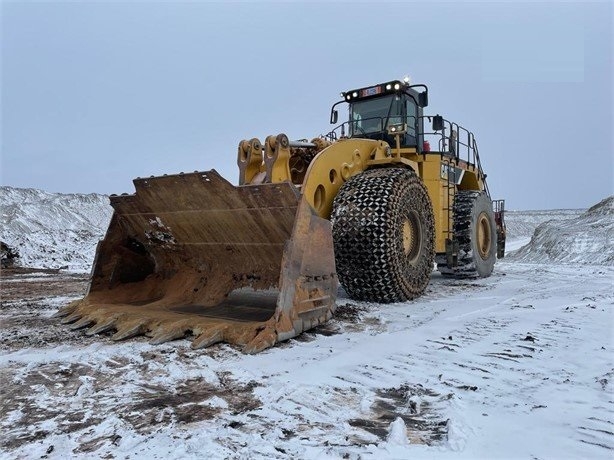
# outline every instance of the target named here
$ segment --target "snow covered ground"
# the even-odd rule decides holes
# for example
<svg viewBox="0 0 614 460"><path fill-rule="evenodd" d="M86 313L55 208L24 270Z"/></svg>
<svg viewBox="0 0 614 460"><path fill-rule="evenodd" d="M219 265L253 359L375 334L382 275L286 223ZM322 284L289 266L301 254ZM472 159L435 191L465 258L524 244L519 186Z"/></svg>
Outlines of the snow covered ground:
<svg viewBox="0 0 614 460"><path fill-rule="evenodd" d="M129 458L611 458L614 453L614 312L614 263L582 259L575 251L601 244L599 229L588 233L590 217L580 211L512 212L508 214L508 239L513 247L522 239L533 247L498 262L492 278L454 281L434 273L426 295L413 302L387 305L360 303L342 297L335 320L257 355L248 356L225 344L194 352L186 339L152 347L144 337L114 344L107 336L90 337L59 324L51 315L68 301L84 294L87 276L76 274L3 274L0 320L0 429L0 455L4 458ZM534 229L547 220L543 231L564 242L556 247L572 253L575 263L555 262L537 250L538 239L530 240ZM601 207L601 234L612 230L612 205ZM569 245L566 239L583 234L594 243L587 246ZM601 250L611 255L614 251L610 239Z"/></svg>

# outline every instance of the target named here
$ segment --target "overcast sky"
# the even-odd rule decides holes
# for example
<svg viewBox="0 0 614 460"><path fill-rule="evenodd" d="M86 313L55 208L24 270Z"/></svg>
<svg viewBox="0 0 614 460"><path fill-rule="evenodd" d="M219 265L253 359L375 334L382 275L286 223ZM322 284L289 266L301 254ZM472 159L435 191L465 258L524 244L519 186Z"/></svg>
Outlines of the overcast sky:
<svg viewBox="0 0 614 460"><path fill-rule="evenodd" d="M438 2L247 3L167 2L2 2L1 18L2 88L1 185L38 188L54 192L133 193L133 177L214 168L235 184L237 179L236 151L239 140L284 132L291 138L310 138L329 131L329 111L341 91L411 75L413 82L429 85L430 113L439 113L474 131L493 198L507 198L508 209L586 208L613 193L613 2L596 3Z"/></svg>

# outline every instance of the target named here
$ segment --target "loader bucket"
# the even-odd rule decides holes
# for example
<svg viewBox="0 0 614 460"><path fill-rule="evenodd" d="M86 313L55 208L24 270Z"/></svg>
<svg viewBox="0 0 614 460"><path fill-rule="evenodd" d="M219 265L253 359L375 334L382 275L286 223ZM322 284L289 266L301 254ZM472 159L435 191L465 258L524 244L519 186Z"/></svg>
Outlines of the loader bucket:
<svg viewBox="0 0 614 460"><path fill-rule="evenodd" d="M57 312L74 329L88 327L88 335L111 330L115 341L138 335L150 335L152 344L192 335L192 347L198 348L221 342L240 345L246 353L254 353L287 339L330 319L334 311L337 285L330 222L317 216L296 187L289 183L234 186L214 170L134 180L136 194L111 197L114 214L105 237L98 245L88 295Z"/></svg>

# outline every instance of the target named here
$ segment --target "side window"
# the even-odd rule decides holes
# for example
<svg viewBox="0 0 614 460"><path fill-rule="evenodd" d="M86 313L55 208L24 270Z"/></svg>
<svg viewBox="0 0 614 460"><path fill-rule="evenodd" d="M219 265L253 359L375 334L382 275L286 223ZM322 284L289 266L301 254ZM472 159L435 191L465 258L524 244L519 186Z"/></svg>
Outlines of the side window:
<svg viewBox="0 0 614 460"><path fill-rule="evenodd" d="M352 119L353 123L351 123L351 131L352 135L359 132L362 128L362 118L360 114L356 112L352 112Z"/></svg>
<svg viewBox="0 0 614 460"><path fill-rule="evenodd" d="M416 137L416 128L415 130L417 119L417 109L415 104L412 100L408 99L406 103L407 105L407 132L409 136Z"/></svg>

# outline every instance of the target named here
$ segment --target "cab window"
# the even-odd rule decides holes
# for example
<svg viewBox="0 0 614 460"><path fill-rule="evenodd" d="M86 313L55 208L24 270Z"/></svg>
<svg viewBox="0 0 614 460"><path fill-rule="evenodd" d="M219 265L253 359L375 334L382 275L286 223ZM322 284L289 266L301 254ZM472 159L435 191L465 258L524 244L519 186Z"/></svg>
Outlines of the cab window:
<svg viewBox="0 0 614 460"><path fill-rule="evenodd" d="M390 112L387 125L386 124L386 129L392 125L397 125L405 122L405 118L404 114L402 98L396 94L392 103L390 107Z"/></svg>
<svg viewBox="0 0 614 460"><path fill-rule="evenodd" d="M395 95L364 100L352 103L350 109L350 127L351 135L366 135L376 133L385 132L387 128L388 124L394 124L396 119L397 123L402 121L404 107L400 97Z"/></svg>

